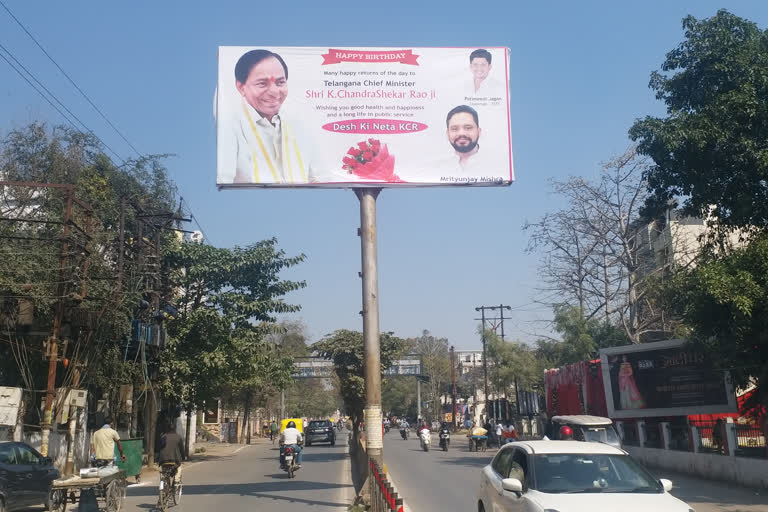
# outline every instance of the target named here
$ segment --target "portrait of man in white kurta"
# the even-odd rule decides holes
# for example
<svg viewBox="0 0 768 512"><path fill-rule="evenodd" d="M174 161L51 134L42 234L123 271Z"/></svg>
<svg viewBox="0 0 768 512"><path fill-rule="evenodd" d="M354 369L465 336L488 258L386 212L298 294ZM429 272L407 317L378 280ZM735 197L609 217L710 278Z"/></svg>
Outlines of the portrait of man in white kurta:
<svg viewBox="0 0 768 512"><path fill-rule="evenodd" d="M231 132L222 134L224 139L219 141L226 149L221 153L227 160L221 170L233 184L300 184L309 182L309 164L307 150L297 136L294 124L279 112L288 94L289 72L287 64L279 54L264 49L255 49L247 52L239 58L234 71L235 86L241 98L237 114L231 121Z"/></svg>

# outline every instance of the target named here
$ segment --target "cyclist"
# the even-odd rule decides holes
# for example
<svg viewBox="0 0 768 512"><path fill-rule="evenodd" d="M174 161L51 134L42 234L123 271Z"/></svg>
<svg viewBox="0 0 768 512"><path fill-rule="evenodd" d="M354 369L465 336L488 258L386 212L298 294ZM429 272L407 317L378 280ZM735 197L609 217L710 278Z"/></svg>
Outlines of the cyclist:
<svg viewBox="0 0 768 512"><path fill-rule="evenodd" d="M158 462L161 466L165 464L174 464L174 482L178 484L181 480L181 463L183 458L184 446L182 439L176 432L173 422L169 422L166 432L161 435L160 442L160 450L158 456Z"/></svg>

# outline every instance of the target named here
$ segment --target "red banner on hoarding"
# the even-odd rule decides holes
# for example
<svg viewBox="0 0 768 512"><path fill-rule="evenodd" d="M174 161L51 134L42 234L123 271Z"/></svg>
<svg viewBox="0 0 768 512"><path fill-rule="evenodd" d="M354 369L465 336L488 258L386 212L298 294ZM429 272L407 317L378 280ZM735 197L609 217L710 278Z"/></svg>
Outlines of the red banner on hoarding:
<svg viewBox="0 0 768 512"><path fill-rule="evenodd" d="M345 62L362 62L366 63L379 62L398 62L403 64L418 65L417 60L419 56L414 54L412 50L387 50L367 51L357 50L329 49L327 54L323 54L323 65L334 64Z"/></svg>

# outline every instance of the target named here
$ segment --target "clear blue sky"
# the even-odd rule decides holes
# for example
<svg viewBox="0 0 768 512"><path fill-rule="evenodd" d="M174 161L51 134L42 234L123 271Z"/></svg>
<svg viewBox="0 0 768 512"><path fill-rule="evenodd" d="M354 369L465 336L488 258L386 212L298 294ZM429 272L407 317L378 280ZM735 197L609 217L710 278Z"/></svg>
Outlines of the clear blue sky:
<svg viewBox="0 0 768 512"><path fill-rule="evenodd" d="M600 162L629 145L626 133L634 118L663 111L647 86L650 72L660 66L665 54L682 40L681 19L688 14L709 18L724 4L707 0L623 2L452 2L390 0L385 2L139 1L135 2L4 0L32 33L142 153L176 153L167 166L214 246L240 245L275 236L288 254L306 253L308 260L286 276L307 281L309 287L288 297L304 309L300 314L313 340L338 328L361 329L359 264L358 205L353 192L346 190L251 190L218 192L215 187L215 134L211 103L216 82L218 45L364 46L506 46L511 48L511 110L516 182L509 188L385 190L378 200L381 328L412 337L425 328L464 349L478 348L474 306L504 303L517 308L506 325L507 335L531 341L535 332L546 332L550 312L530 304L537 297L536 256L524 254L527 239L521 224L557 207L557 199L548 193L548 180L573 174L593 175ZM1 8L0 41L80 118L123 157L131 157L131 150L94 112ZM56 112L0 60L0 133L32 121L63 122ZM768 2L757 0L728 3L730 11L768 27Z"/></svg>

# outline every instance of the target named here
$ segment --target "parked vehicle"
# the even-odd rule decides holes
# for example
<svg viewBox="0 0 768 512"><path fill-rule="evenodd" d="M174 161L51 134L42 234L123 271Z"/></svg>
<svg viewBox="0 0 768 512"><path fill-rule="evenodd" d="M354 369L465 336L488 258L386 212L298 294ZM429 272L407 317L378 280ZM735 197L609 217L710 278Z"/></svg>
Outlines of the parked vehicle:
<svg viewBox="0 0 768 512"><path fill-rule="evenodd" d="M296 462L296 455L291 447L286 447L284 457L285 463L283 466L284 471L288 472L288 478L294 478L296 472L299 468Z"/></svg>
<svg viewBox="0 0 768 512"><path fill-rule="evenodd" d="M509 511L543 512L547 510L567 511L572 510L620 510L624 512L689 512L691 507L668 493L673 486L670 480L658 480L623 450L603 443L571 441L525 441L510 443L503 446L489 464L483 468L477 496L477 508L478 512Z"/></svg>
<svg viewBox="0 0 768 512"><path fill-rule="evenodd" d="M52 482L60 477L59 471L54 467L50 458L41 456L35 449L25 443L9 442L0 442L0 510L5 512L35 506L44 505L48 507L53 503L63 502L60 490L52 491Z"/></svg>
<svg viewBox="0 0 768 512"><path fill-rule="evenodd" d="M328 442L331 446L335 446L336 434L332 424L329 420L311 420L306 428L305 437L305 442L306 446L310 446L314 443L321 442Z"/></svg>
<svg viewBox="0 0 768 512"><path fill-rule="evenodd" d="M621 441L611 419L606 417L582 415L564 415L552 417L553 427L552 432L553 436L552 439L559 439L561 426L570 426L573 432L573 439L577 441L587 441L605 443L621 449Z"/></svg>

